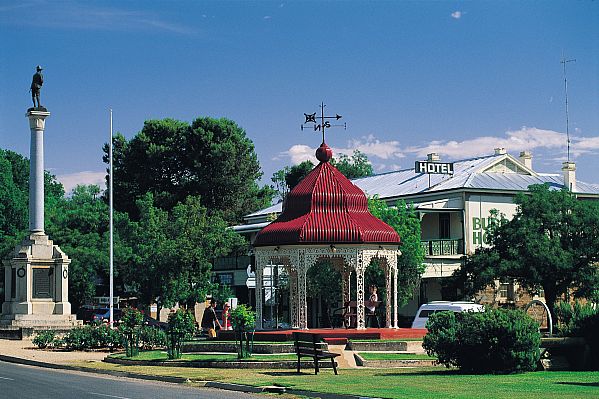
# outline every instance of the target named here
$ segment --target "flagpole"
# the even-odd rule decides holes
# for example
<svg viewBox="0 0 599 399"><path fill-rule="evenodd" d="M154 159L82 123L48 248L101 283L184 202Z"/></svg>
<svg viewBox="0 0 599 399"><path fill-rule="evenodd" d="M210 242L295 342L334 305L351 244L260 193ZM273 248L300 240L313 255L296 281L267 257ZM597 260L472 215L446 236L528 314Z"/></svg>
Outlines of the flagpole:
<svg viewBox="0 0 599 399"><path fill-rule="evenodd" d="M113 266L113 193L113 156L112 152L113 148L113 122L112 109L110 109L110 130L109 153L109 232L110 250L109 281L110 292L109 293L109 321L111 328L114 326L114 308L113 299L114 295Z"/></svg>

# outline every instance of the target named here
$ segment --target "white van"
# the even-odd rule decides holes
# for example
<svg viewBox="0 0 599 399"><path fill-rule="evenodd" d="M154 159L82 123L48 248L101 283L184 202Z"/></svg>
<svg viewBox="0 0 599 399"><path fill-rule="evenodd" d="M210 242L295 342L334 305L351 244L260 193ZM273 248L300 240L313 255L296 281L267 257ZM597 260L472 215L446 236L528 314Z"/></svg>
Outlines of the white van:
<svg viewBox="0 0 599 399"><path fill-rule="evenodd" d="M435 301L421 305L412 324L412 328L425 328L425 326L429 316L436 312L446 311L461 312L469 311L476 312L480 312L484 311L484 306L482 305L471 302L459 301L455 302L445 301Z"/></svg>

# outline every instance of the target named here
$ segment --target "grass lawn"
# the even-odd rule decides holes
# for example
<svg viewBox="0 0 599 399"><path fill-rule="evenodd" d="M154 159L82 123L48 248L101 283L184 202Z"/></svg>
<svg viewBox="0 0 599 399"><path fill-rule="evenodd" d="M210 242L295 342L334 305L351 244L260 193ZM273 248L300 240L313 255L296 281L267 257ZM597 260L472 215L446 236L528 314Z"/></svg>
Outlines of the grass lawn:
<svg viewBox="0 0 599 399"><path fill-rule="evenodd" d="M323 392L362 395L385 398L441 398L454 399L470 398L501 399L507 398L514 399L524 398L537 399L594 399L599 397L599 372L539 372L509 375L461 375L442 367L422 369L342 369L336 377L332 370L324 369L316 376L310 370L298 375L292 370L249 370L202 368L142 366L127 366L102 363L82 363L77 365L85 367L140 373L151 375L175 376L187 378L193 381L220 381L258 386L278 384L291 388Z"/></svg>
<svg viewBox="0 0 599 399"><path fill-rule="evenodd" d="M238 361L237 354L216 354L188 353L182 355L182 359L178 360L189 361ZM111 355L111 357L135 360L148 360L165 361L169 360L166 351L156 350L151 351L143 351L137 356L128 359L125 354L122 353ZM279 355L275 354L269 354L267 355L255 355L247 359L243 359L243 361L268 361L291 360L298 360L295 354L283 354Z"/></svg>
<svg viewBox="0 0 599 399"><path fill-rule="evenodd" d="M359 352L358 354L365 360L436 360L436 357L431 357L425 354L398 353L372 352Z"/></svg>

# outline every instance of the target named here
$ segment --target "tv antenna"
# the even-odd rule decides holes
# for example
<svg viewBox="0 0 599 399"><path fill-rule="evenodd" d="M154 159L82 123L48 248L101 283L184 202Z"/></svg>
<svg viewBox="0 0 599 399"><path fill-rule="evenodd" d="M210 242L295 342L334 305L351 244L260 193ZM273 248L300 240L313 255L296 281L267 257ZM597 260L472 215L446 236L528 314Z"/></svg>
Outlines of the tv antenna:
<svg viewBox="0 0 599 399"><path fill-rule="evenodd" d="M569 121L568 98L568 88L567 81L566 64L572 62L576 62L576 59L567 59L563 56L560 62L563 66L564 85L565 93L565 104L566 122L567 144L567 161L570 162L570 144L571 142L569 134Z"/></svg>
<svg viewBox="0 0 599 399"><path fill-rule="evenodd" d="M324 108L327 106L322 102L320 106L321 110L321 116L316 116L316 113L309 114L304 112L305 118L305 122L301 126L302 131L305 129L307 124L312 123L314 131L322 131L322 142L325 143L325 129L333 127L342 127L345 129L347 128L346 123L340 124L331 124L329 120L332 119L337 121L343 117L339 114L335 114L335 116L324 116ZM317 122L317 119L320 119L320 123Z"/></svg>

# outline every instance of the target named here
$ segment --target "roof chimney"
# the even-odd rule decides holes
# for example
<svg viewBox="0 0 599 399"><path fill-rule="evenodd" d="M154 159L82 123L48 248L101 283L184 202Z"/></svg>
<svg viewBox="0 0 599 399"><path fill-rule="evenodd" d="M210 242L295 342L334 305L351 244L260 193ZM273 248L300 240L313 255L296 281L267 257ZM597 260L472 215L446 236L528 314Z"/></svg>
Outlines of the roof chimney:
<svg viewBox="0 0 599 399"><path fill-rule="evenodd" d="M562 170L564 178L564 185L569 191L574 192L577 190L576 183L576 179L575 175L576 167L575 162L567 161L562 163Z"/></svg>
<svg viewBox="0 0 599 399"><path fill-rule="evenodd" d="M532 169L532 155L530 151L521 151L519 157L521 165L522 164L526 167L530 169Z"/></svg>
<svg viewBox="0 0 599 399"><path fill-rule="evenodd" d="M501 155L506 154L506 149L502 147L499 147L494 149L494 155Z"/></svg>
<svg viewBox="0 0 599 399"><path fill-rule="evenodd" d="M432 162L439 162L440 160L440 156L436 153L431 153L427 154L427 161Z"/></svg>

